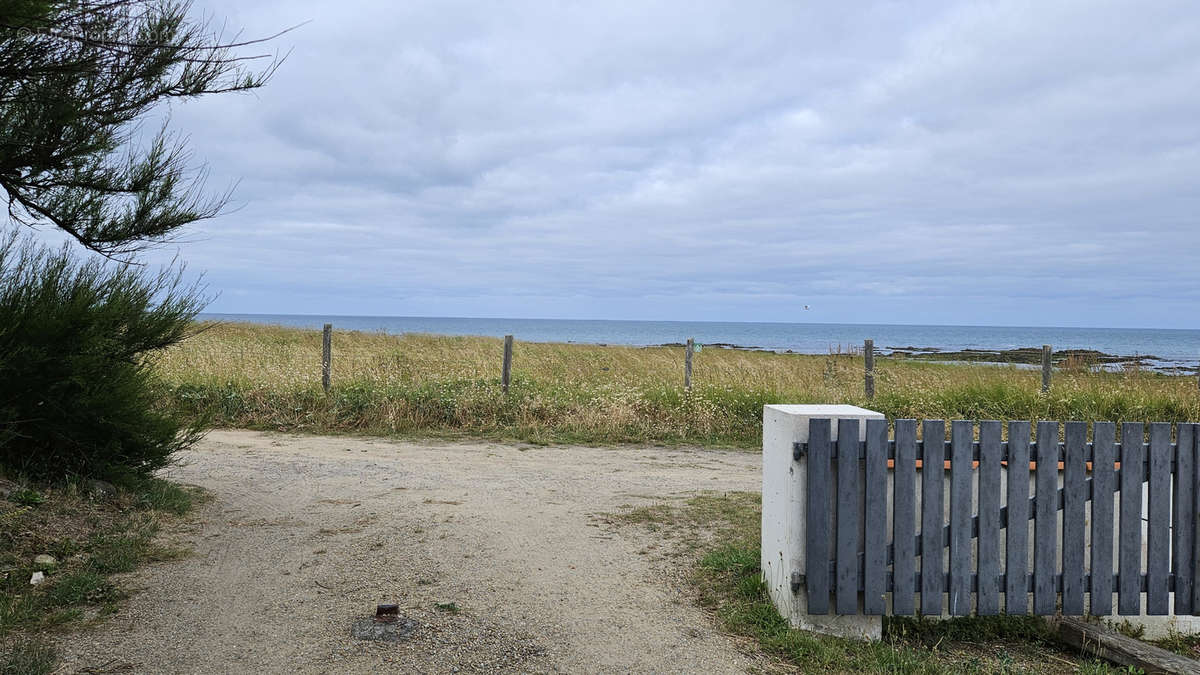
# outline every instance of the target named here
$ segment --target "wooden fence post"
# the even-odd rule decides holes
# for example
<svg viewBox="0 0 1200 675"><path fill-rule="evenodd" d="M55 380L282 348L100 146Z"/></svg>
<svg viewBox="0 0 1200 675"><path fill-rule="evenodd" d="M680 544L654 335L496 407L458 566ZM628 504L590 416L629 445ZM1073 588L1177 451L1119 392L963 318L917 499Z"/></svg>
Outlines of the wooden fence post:
<svg viewBox="0 0 1200 675"><path fill-rule="evenodd" d="M328 393L331 386L331 348L332 324L326 322L323 327L322 350L322 383L324 391Z"/></svg>
<svg viewBox="0 0 1200 675"><path fill-rule="evenodd" d="M506 335L504 338L504 347L502 373L502 387L505 394L509 392L512 359L513 335Z"/></svg>
<svg viewBox="0 0 1200 675"><path fill-rule="evenodd" d="M864 342L864 359L865 369L864 380L865 394L868 400L872 400L875 394L874 369L874 348L872 339L866 339Z"/></svg>
<svg viewBox="0 0 1200 675"><path fill-rule="evenodd" d="M694 338L689 338L686 343L685 362L685 389L690 392L692 388L692 369L694 349Z"/></svg>
<svg viewBox="0 0 1200 675"><path fill-rule="evenodd" d="M1047 344L1042 346L1042 386L1041 391L1045 393L1049 392L1051 385L1052 363L1052 346Z"/></svg>

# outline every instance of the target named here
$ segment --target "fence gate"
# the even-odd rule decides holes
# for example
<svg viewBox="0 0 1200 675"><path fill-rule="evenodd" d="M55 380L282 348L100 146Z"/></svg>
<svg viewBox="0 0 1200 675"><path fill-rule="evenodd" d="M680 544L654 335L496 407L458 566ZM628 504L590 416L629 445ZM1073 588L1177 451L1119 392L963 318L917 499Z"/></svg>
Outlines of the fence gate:
<svg viewBox="0 0 1200 675"><path fill-rule="evenodd" d="M974 422L952 421L948 443L943 420L924 420L919 437L916 420L896 420L894 439L889 441L887 420L866 419L866 441L860 441L860 420L841 419L834 442L829 419L811 419L807 443L794 444L794 459L807 459L805 543L807 569L793 573L793 589L806 584L808 614L965 614L1030 613L1042 615L1111 615L1114 592L1118 615L1139 615L1144 593L1146 615L1172 614L1181 615L1200 615L1200 584L1196 583L1200 561L1200 449L1198 424L1150 423L1148 443L1142 423L1123 423L1118 443L1115 423L1095 422L1090 442L1086 422L1066 422L1061 443L1058 422L1038 422L1035 442L1030 443L1031 422L1009 422L1005 441L999 421Z"/></svg>

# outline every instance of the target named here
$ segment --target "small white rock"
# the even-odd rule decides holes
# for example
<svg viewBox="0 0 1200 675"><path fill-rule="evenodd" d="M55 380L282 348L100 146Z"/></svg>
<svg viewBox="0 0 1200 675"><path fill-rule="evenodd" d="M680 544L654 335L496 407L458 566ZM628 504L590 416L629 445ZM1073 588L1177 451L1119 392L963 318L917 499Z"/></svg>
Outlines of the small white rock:
<svg viewBox="0 0 1200 675"><path fill-rule="evenodd" d="M30 585L37 585L43 582L45 577L43 572L37 571L32 574L30 581Z"/></svg>

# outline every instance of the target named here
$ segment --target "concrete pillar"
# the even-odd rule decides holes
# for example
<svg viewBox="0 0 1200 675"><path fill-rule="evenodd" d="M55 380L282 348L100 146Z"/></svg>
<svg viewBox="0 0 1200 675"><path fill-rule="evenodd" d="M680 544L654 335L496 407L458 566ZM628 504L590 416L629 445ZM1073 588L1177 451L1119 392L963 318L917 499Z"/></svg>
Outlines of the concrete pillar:
<svg viewBox="0 0 1200 675"><path fill-rule="evenodd" d="M806 459L794 461L792 451L794 442L807 442L809 419L824 418L832 420L831 435L836 440L838 419L860 419L859 431L860 439L865 439L866 419L884 419L884 414L849 405L766 405L764 409L761 568L774 605L793 627L844 637L879 640L882 632L882 618L877 616L808 615L806 589L802 587L794 594L791 588L792 572L805 573L805 510Z"/></svg>

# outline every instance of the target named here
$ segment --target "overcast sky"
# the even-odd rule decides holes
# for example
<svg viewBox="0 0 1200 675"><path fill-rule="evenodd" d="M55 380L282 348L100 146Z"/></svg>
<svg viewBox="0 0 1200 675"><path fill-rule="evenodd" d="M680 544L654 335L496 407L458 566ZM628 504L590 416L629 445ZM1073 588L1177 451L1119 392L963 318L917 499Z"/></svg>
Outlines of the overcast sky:
<svg viewBox="0 0 1200 675"><path fill-rule="evenodd" d="M206 272L216 312L833 322L1200 327L1200 3L1178 2L683 2L205 1L193 8L257 37L309 20L272 46L292 53L269 86L252 95L216 97L175 106L171 120L209 165L214 190L238 180L235 211L191 229L178 250L193 270Z"/></svg>

